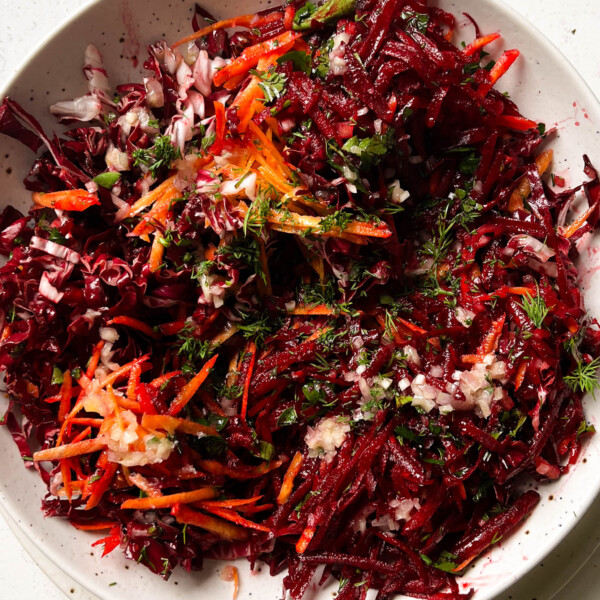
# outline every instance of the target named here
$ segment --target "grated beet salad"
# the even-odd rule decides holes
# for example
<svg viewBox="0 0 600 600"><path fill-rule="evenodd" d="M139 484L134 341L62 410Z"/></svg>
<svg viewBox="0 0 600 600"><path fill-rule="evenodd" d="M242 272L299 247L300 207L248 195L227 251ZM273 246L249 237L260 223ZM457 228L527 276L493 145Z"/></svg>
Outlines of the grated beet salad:
<svg viewBox="0 0 600 600"><path fill-rule="evenodd" d="M330 0L321 6L294 0L287 5L219 22L196 5L191 36L171 45L163 40L149 46L143 81L112 87L96 47L85 51L86 95L49 107L66 128L61 136L45 134L36 120L8 97L0 107L0 131L23 142L37 155L24 184L34 200L27 216L8 206L0 215L0 251L8 260L0 270L0 362L10 403L2 423L15 440L27 467L35 468L49 488L41 508L83 530L97 531L105 554L117 549L166 579L178 564L187 570L201 569L204 558L263 560L274 574L286 569L285 587L292 599L301 600L311 581L340 580L337 600L363 600L372 588L380 600L400 594L429 600L470 598L455 580L473 560L518 527L541 498L529 483L557 479L574 465L592 427L586 424L581 399L596 387L600 335L597 323L587 317L577 283L576 242L596 226L600 212L600 183L592 163L584 156L585 183L572 190L551 173L552 155L544 125L526 117L494 86L520 54L507 49L495 63L485 51L500 35L480 31L473 20L471 42L455 45L455 17L423 0Z"/></svg>

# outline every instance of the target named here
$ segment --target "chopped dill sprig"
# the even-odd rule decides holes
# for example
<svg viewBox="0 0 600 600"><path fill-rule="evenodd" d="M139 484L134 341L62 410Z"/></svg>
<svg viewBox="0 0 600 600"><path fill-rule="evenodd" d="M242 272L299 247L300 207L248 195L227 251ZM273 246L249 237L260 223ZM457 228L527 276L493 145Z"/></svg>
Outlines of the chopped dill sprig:
<svg viewBox="0 0 600 600"><path fill-rule="evenodd" d="M540 296L538 290L538 294L534 297L529 294L523 298L521 305L537 329L541 329L550 309L547 306L543 298Z"/></svg>
<svg viewBox="0 0 600 600"><path fill-rule="evenodd" d="M596 389L600 389L600 383L597 378L597 372L600 367L600 357L599 357L588 363L578 362L576 368L568 375L564 377L564 381L576 392L579 391L594 394Z"/></svg>

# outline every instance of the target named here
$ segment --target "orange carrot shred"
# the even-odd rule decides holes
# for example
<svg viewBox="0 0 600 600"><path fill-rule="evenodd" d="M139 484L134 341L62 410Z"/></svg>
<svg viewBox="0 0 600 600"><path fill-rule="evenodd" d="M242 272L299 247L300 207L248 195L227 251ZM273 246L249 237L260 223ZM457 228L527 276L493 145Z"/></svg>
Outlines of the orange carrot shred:
<svg viewBox="0 0 600 600"><path fill-rule="evenodd" d="M83 440L89 435L90 435L92 430L91 426L88 426L82 431L74 438L72 443L76 443Z"/></svg>
<svg viewBox="0 0 600 600"><path fill-rule="evenodd" d="M163 261L164 251L165 249L161 242L162 237L160 233L155 233L153 241L151 246L150 255L148 262L149 267L152 272L156 272L161 266Z"/></svg>
<svg viewBox="0 0 600 600"><path fill-rule="evenodd" d="M129 374L132 368L137 364L141 365L149 359L149 355L146 354L141 357L136 359L114 371L101 381L101 386L103 388L109 385L112 385L121 378Z"/></svg>
<svg viewBox="0 0 600 600"><path fill-rule="evenodd" d="M500 33L494 33L486 36L480 37L475 40L465 48L463 49L462 54L467 57L471 56L488 44L494 41L500 37Z"/></svg>
<svg viewBox="0 0 600 600"><path fill-rule="evenodd" d="M127 388L126 394L128 399L134 401L136 398L136 393L142 371L141 365L138 364L134 366L130 372Z"/></svg>
<svg viewBox="0 0 600 600"><path fill-rule="evenodd" d="M195 393L200 387L207 377L216 361L219 355L216 355L207 362L193 379L182 388L168 410L169 415L173 416L179 413L191 399Z"/></svg>
<svg viewBox="0 0 600 600"><path fill-rule="evenodd" d="M63 423L70 409L72 385L72 379L70 371L66 371L63 376L63 382L61 387L60 396L60 403L58 415L58 422Z"/></svg>
<svg viewBox="0 0 600 600"><path fill-rule="evenodd" d="M304 530L301 536L298 540L296 544L296 552L299 554L303 554L306 550L316 532L316 528L311 526L307 526Z"/></svg>
<svg viewBox="0 0 600 600"><path fill-rule="evenodd" d="M181 504L177 504L172 508L171 513L176 519L178 523L193 525L212 532L227 540L245 540L248 536L248 532L243 528L233 524L204 514Z"/></svg>
<svg viewBox="0 0 600 600"><path fill-rule="evenodd" d="M493 86L508 70L518 57L520 53L517 49L514 49L505 51L492 68L489 73L490 81L479 86L479 94L482 96L486 96Z"/></svg>
<svg viewBox="0 0 600 600"><path fill-rule="evenodd" d="M197 31L190 35L172 44L172 48L175 48L181 45L206 36L217 30L236 27L250 27L256 19L256 14L248 14L217 22Z"/></svg>
<svg viewBox="0 0 600 600"><path fill-rule="evenodd" d="M60 460L60 467L63 483L65 494L70 502L72 498L71 473L70 461L68 458Z"/></svg>
<svg viewBox="0 0 600 600"><path fill-rule="evenodd" d="M92 379L95 371L98 366L100 359L102 349L105 343L104 340L100 340L96 345L92 356L89 362L88 366L86 370L86 376L90 379Z"/></svg>
<svg viewBox="0 0 600 600"><path fill-rule="evenodd" d="M91 193L86 190L76 189L69 190L46 193L36 192L32 194L32 199L35 204L42 207L51 208L68 211L83 211L92 206L101 204L96 194Z"/></svg>
<svg viewBox="0 0 600 600"><path fill-rule="evenodd" d="M86 505L85 510L90 510L99 504L102 497L109 488L113 480L118 468L118 464L109 462L107 465L105 470L101 477L90 485L91 494Z"/></svg>
<svg viewBox="0 0 600 600"><path fill-rule="evenodd" d="M288 312L288 314L295 315L320 316L329 316L334 314L333 310L325 304L321 304L313 306L302 305L298 305L294 308Z"/></svg>
<svg viewBox="0 0 600 600"><path fill-rule="evenodd" d="M251 354L248 369L245 380L244 384L242 401L241 414L241 418L245 422L247 413L249 394L250 385L256 357L256 346L254 342L250 342L247 352Z"/></svg>
<svg viewBox="0 0 600 600"><path fill-rule="evenodd" d="M183 492L169 495L131 499L126 501L121 504L121 509L152 509L172 507L177 504L187 504L215 497L218 493L214 488L208 487L204 487L193 491Z"/></svg>
<svg viewBox="0 0 600 600"><path fill-rule="evenodd" d="M108 536L104 538L98 540L92 544L93 547L102 544L104 545L102 556L103 557L111 552L118 547L121 541L120 532L121 534L121 527L119 524L115 524L111 529Z"/></svg>
<svg viewBox="0 0 600 600"><path fill-rule="evenodd" d="M234 585L233 600L236 600L237 597L239 592L239 573L237 568L233 566L233 575Z"/></svg>
<svg viewBox="0 0 600 600"><path fill-rule="evenodd" d="M258 43L252 46L245 48L241 54L220 70L216 72L213 78L213 83L218 87L222 86L225 82L234 77L247 72L252 68L256 66L261 57L271 54L273 52L287 52L293 45L295 41L301 34L291 31L286 31L278 36Z"/></svg>
<svg viewBox="0 0 600 600"><path fill-rule="evenodd" d="M191 421L167 415L151 415L145 414L142 418L142 427L149 429L163 429L170 433L177 431L193 435L203 435L218 436L219 434L215 428Z"/></svg>
<svg viewBox="0 0 600 600"><path fill-rule="evenodd" d="M477 356L478 360L482 360L488 354L496 350L503 327L506 319L505 315L502 315L501 317L492 323L492 330L486 335L477 351Z"/></svg>
<svg viewBox="0 0 600 600"><path fill-rule="evenodd" d="M134 216L152 204L162 196L172 186L175 176L172 176L155 188L143 196L132 205L130 212L130 216Z"/></svg>
<svg viewBox="0 0 600 600"><path fill-rule="evenodd" d="M132 483L150 497L154 497L163 496L159 488L148 481L144 476L139 473L130 473L129 478Z"/></svg>
<svg viewBox="0 0 600 600"><path fill-rule="evenodd" d="M95 439L91 439L78 442L50 448L36 452L33 456L34 461L52 461L92 453L102 449L106 446L104 440Z"/></svg>
<svg viewBox="0 0 600 600"><path fill-rule="evenodd" d="M114 324L126 326L141 332L153 339L160 339L161 335L146 323L132 317L126 316L117 316L110 320L109 320L107 324Z"/></svg>
<svg viewBox="0 0 600 600"><path fill-rule="evenodd" d="M282 505L289 499L293 488L293 483L300 470L303 460L303 455L298 450L292 460L284 477L283 483L277 499L277 504Z"/></svg>
<svg viewBox="0 0 600 600"><path fill-rule="evenodd" d="M272 532L269 528L263 525L258 524L242 517L233 511L228 509L214 506L210 506L206 507L203 507L205 510L222 518L232 522L245 528L253 529L265 532Z"/></svg>
<svg viewBox="0 0 600 600"><path fill-rule="evenodd" d="M216 129L215 130L215 140L210 149L211 154L219 154L222 150L224 146L226 133L226 124L225 107L223 103L215 100L214 104Z"/></svg>
<svg viewBox="0 0 600 600"><path fill-rule="evenodd" d="M572 237L585 223L587 219L597 207L597 205L593 204L573 223L561 231L562 235L567 238Z"/></svg>
<svg viewBox="0 0 600 600"><path fill-rule="evenodd" d="M262 495L246 499L213 500L209 500L198 503L199 507L210 507L233 508L254 504L263 497Z"/></svg>
<svg viewBox="0 0 600 600"><path fill-rule="evenodd" d="M517 372L515 376L515 392L519 389L524 381L527 368L527 360L522 360L518 367Z"/></svg>
<svg viewBox="0 0 600 600"><path fill-rule="evenodd" d="M162 375L158 377L149 383L150 386L154 388L160 388L163 384L167 382L174 377L180 375L183 371L177 370Z"/></svg>

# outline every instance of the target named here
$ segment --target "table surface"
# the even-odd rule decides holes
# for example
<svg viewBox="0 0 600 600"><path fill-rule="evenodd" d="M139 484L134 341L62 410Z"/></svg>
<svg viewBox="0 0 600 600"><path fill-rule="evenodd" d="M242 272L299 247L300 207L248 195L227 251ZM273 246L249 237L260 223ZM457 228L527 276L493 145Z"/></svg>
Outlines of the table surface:
<svg viewBox="0 0 600 600"><path fill-rule="evenodd" d="M524 579L496 600L597 600L600 596L600 502L596 502L565 541ZM504 0L524 17L534 23L564 54L581 74L596 95L600 99L600 63L589 49L595 47L600 16L600 4L595 0L546 0L543 4L536 0ZM3 597L24 600L64 600L65 596L78 600L95 600L92 596L51 563L19 533L18 528L0 507L0 587ZM0 85L13 75L34 44L35 45L78 8L91 3L91 0L55 0L48 2L41 0L0 0L0 7L4 16L0 23Z"/></svg>

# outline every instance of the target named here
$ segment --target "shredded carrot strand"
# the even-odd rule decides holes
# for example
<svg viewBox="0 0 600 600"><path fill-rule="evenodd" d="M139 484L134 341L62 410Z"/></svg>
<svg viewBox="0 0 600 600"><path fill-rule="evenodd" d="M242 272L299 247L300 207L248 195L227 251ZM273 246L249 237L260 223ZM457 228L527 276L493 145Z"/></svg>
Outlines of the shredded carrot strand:
<svg viewBox="0 0 600 600"><path fill-rule="evenodd" d="M498 346L500 336L506 319L505 315L502 315L501 317L492 323L492 329L483 340L477 351L477 357L480 361L487 355L496 350Z"/></svg>
<svg viewBox="0 0 600 600"><path fill-rule="evenodd" d="M522 360L518 367L517 372L515 378L515 392L520 388L524 381L527 368L527 360Z"/></svg>
<svg viewBox="0 0 600 600"><path fill-rule="evenodd" d="M463 49L462 54L466 57L470 57L485 46L501 37L499 33L494 33L486 36L480 37L475 40L465 48Z"/></svg>
<svg viewBox="0 0 600 600"><path fill-rule="evenodd" d="M237 511L241 513L248 514L254 514L262 512L275 508L275 504L269 503L268 504L256 505L257 506L247 505L238 507Z"/></svg>
<svg viewBox="0 0 600 600"><path fill-rule="evenodd" d="M569 238L573 236L585 223L588 218L597 207L597 205L593 204L574 222L570 225L562 230L561 232L564 237Z"/></svg>
<svg viewBox="0 0 600 600"><path fill-rule="evenodd" d="M172 209L173 201L181 197L181 191L173 185L164 192L162 196L155 201L154 205L150 210L140 221L133 230L132 234L140 237L148 234L155 230L157 224L165 226Z"/></svg>
<svg viewBox="0 0 600 600"><path fill-rule="evenodd" d="M256 357L256 346L254 342L250 342L247 351L251 355L247 372L244 384L242 401L241 414L241 418L245 422L247 413L249 394L250 385Z"/></svg>
<svg viewBox="0 0 600 600"><path fill-rule="evenodd" d="M174 48L206 36L217 30L236 27L250 27L257 18L255 14L249 14L228 19L214 23L187 36L171 45Z"/></svg>
<svg viewBox="0 0 600 600"><path fill-rule="evenodd" d="M60 396L60 403L58 415L58 419L59 423L63 423L65 419L68 414L70 409L72 386L72 379L70 371L66 371L63 376L63 382L61 387Z"/></svg>
<svg viewBox="0 0 600 600"><path fill-rule="evenodd" d="M143 355L143 356L130 362L109 374L106 378L102 380L101 385L101 389L109 385L113 385L115 383L121 378L129 374L129 373L134 366L138 364L142 365L144 363L149 360L149 355Z"/></svg>
<svg viewBox="0 0 600 600"><path fill-rule="evenodd" d="M234 584L233 599L231 600L236 600L237 597L239 592L239 573L237 568L236 567L232 567L232 573Z"/></svg>
<svg viewBox="0 0 600 600"><path fill-rule="evenodd" d="M160 489L156 486L150 483L144 476L139 473L130 473L129 478L132 483L150 497L155 497L162 496Z"/></svg>
<svg viewBox="0 0 600 600"><path fill-rule="evenodd" d="M63 482L63 488L67 498L70 502L72 499L72 494L71 475L70 458L60 460L60 466L61 474Z"/></svg>
<svg viewBox="0 0 600 600"><path fill-rule="evenodd" d="M293 489L294 480L300 471L303 460L301 452L297 451L292 460L284 477L281 489L277 498L277 504L280 505L285 504L289 498Z"/></svg>
<svg viewBox="0 0 600 600"><path fill-rule="evenodd" d="M146 323L135 318L127 316L117 316L108 321L108 324L114 324L126 326L141 332L153 339L160 339L161 335Z"/></svg>
<svg viewBox="0 0 600 600"><path fill-rule="evenodd" d="M512 192L507 209L511 212L515 212L517 210L524 210L524 206L523 201L530 195L531 191L530 183L527 177L523 177L517 188ZM535 161L539 175L543 175L550 165L553 158L553 150L549 149L541 153L536 157Z"/></svg>
<svg viewBox="0 0 600 600"><path fill-rule="evenodd" d="M182 504L176 504L172 509L171 513L176 519L178 523L192 525L212 532L227 540L245 540L248 536L248 532L243 528L219 519L215 518L192 509Z"/></svg>
<svg viewBox="0 0 600 600"><path fill-rule="evenodd" d="M103 449L106 445L104 441L99 439L92 439L90 440L85 440L75 443L67 444L39 451L33 454L33 458L35 462L46 461L53 461L91 453Z"/></svg>
<svg viewBox="0 0 600 600"><path fill-rule="evenodd" d="M119 465L115 463L108 463L104 472L99 480L93 482L90 487L91 491L91 494L86 505L85 510L89 510L97 506L100 502L104 494L109 488L116 474Z"/></svg>
<svg viewBox="0 0 600 600"><path fill-rule="evenodd" d="M291 31L286 31L278 36L251 46L246 47L239 56L233 60L214 75L213 80L215 86L220 87L231 78L247 72L258 64L261 57L268 55L274 52L287 52L293 45L295 41L301 34Z"/></svg>
<svg viewBox="0 0 600 600"><path fill-rule="evenodd" d="M158 377L149 383L150 386L154 388L160 388L164 384L174 377L179 376L183 371L177 370L162 375Z"/></svg>
<svg viewBox="0 0 600 600"><path fill-rule="evenodd" d="M301 536L298 540L296 544L296 552L299 554L303 554L306 550L316 531L316 527L308 526L304 530Z"/></svg>
<svg viewBox="0 0 600 600"><path fill-rule="evenodd" d="M235 323L228 322L225 327L223 331L216 335L211 341L211 348L215 348L219 346L236 334L239 328Z"/></svg>
<svg viewBox="0 0 600 600"><path fill-rule="evenodd" d="M274 229L278 229L279 225L291 227L291 231L297 233L302 233L308 229L314 231L316 235L320 235L324 237L341 237L341 233L348 233L363 236L367 236L381 238L389 238L393 233L383 224L378 226L368 223L353 221L347 224L343 231L336 227L334 227L327 231L319 233L323 217L317 217L295 213L286 213L282 211L272 210L267 219Z"/></svg>
<svg viewBox="0 0 600 600"><path fill-rule="evenodd" d="M203 501L199 503L199 507L210 507L233 508L254 504L263 497L262 495L246 499L215 500L211 500Z"/></svg>
<svg viewBox="0 0 600 600"><path fill-rule="evenodd" d="M167 415L151 415L145 414L142 418L141 425L145 428L154 430L157 429L163 429L170 433L177 431L197 436L202 435L218 436L218 432L215 428L191 421Z"/></svg>
<svg viewBox="0 0 600 600"><path fill-rule="evenodd" d="M69 420L71 425L80 425L89 426L93 427L98 428L103 424L104 420L96 418L78 418L76 417Z"/></svg>
<svg viewBox="0 0 600 600"><path fill-rule="evenodd" d="M490 81L479 86L479 92L481 96L486 96L495 84L508 70L516 60L520 53L517 49L514 49L505 51L492 68L489 73Z"/></svg>
<svg viewBox="0 0 600 600"><path fill-rule="evenodd" d="M204 487L193 491L176 493L170 495L130 499L121 504L121 509L149 509L166 508L171 507L177 504L187 504L215 497L219 494L214 488L208 487Z"/></svg>
<svg viewBox="0 0 600 600"><path fill-rule="evenodd" d="M83 440L90 435L92 430L91 426L88 426L83 430L74 438L72 443L76 443Z"/></svg>
<svg viewBox="0 0 600 600"><path fill-rule="evenodd" d="M234 512L225 508L223 508L214 506L202 507L207 511L229 521L230 521L245 528L271 533L271 529L263 525L258 524L245 518Z"/></svg>
<svg viewBox="0 0 600 600"><path fill-rule="evenodd" d="M174 416L180 412L190 400L208 376L219 355L216 355L206 363L194 378L183 387L169 408L169 415Z"/></svg>
<svg viewBox="0 0 600 600"><path fill-rule="evenodd" d="M105 344L104 340L100 340L96 345L92 356L89 362L88 366L86 370L86 375L88 379L93 378L95 370L98 366L100 360L101 352Z"/></svg>
<svg viewBox="0 0 600 600"><path fill-rule="evenodd" d="M88 192L87 190L75 189L69 190L46 193L36 192L32 194L32 199L35 204L42 207L51 208L68 211L83 211L92 206L101 204L96 194Z"/></svg>
<svg viewBox="0 0 600 600"><path fill-rule="evenodd" d="M130 216L135 216L144 209L151 205L165 193L165 192L171 188L176 176L174 175L143 196L132 205L130 212Z"/></svg>
<svg viewBox="0 0 600 600"><path fill-rule="evenodd" d="M249 123L249 127L258 140L263 144L264 151L275 160L281 172L287 177L291 177L291 172L285 161L276 147L260 128L260 127L253 122Z"/></svg>
<svg viewBox="0 0 600 600"><path fill-rule="evenodd" d="M138 364L133 367L130 373L126 392L127 398L131 401L135 401L136 397L137 388L139 384L142 371L141 365Z"/></svg>
<svg viewBox="0 0 600 600"><path fill-rule="evenodd" d="M155 233L151 247L150 256L148 262L149 267L152 272L156 272L161 266L163 262L164 251L165 249L161 242L162 235L159 232Z"/></svg>
<svg viewBox="0 0 600 600"><path fill-rule="evenodd" d="M293 309L288 311L288 314L295 315L322 316L329 316L334 314L333 310L325 304L321 304L313 306L302 305L298 305Z"/></svg>

